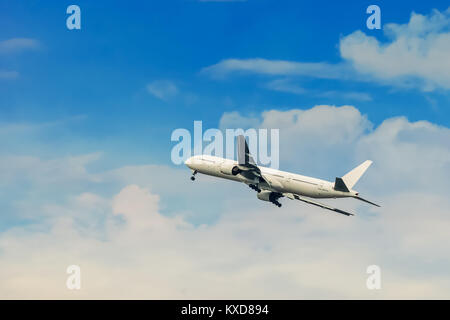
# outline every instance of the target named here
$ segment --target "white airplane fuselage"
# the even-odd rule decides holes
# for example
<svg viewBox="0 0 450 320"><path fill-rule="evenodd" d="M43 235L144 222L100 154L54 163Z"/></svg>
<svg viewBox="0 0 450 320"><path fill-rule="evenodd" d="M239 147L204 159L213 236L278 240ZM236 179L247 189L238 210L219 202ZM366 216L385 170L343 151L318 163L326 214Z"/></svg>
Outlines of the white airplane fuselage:
<svg viewBox="0 0 450 320"><path fill-rule="evenodd" d="M334 182L327 181L288 172L260 166L261 174L267 182L261 182L256 179L252 180L239 173L234 175L232 171L234 167L239 167L238 161L207 155L198 155L189 158L184 162L188 167L195 172L216 177L244 183L248 185L257 185L260 189L283 194L288 193L296 194L314 198L336 198L353 197L358 196L358 192L351 190L348 192L339 191L334 189Z"/></svg>

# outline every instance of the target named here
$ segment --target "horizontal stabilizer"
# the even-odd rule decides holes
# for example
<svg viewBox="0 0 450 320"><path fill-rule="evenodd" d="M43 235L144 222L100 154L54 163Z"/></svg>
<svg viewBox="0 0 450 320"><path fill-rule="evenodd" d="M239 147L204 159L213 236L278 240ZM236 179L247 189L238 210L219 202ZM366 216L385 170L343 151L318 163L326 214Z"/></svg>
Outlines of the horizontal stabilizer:
<svg viewBox="0 0 450 320"><path fill-rule="evenodd" d="M371 204L375 206L379 207L381 206L370 201L365 199L358 196L353 197L364 202Z"/></svg>

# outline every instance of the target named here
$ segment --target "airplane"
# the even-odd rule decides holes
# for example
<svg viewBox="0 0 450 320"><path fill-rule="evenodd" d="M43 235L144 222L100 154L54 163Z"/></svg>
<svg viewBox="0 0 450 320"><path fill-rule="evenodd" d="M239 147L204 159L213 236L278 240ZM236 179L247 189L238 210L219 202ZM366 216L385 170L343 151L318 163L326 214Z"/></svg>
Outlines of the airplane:
<svg viewBox="0 0 450 320"><path fill-rule="evenodd" d="M185 161L185 165L192 170L191 180L195 181L195 175L199 173L244 183L257 192L257 198L261 200L270 202L274 204L278 207L282 206L278 200L283 197L293 200L297 200L342 214L348 216L353 216L354 214L319 202L312 199L317 198L342 198L351 197L379 207L379 205L360 197L358 192L352 189L360 178L372 163L372 161L367 160L343 176L341 177L336 177L334 182L327 181L266 167L258 166L251 155L246 141L243 135L237 136L238 161L223 158L209 155L196 155L189 158Z"/></svg>

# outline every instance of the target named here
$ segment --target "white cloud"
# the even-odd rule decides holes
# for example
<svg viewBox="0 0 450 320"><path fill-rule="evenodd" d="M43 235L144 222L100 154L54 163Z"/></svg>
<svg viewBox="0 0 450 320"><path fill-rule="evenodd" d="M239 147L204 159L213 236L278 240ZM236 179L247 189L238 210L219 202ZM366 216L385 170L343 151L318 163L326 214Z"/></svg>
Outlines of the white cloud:
<svg viewBox="0 0 450 320"><path fill-rule="evenodd" d="M202 69L202 73L210 75L217 78L221 78L233 73L248 73L277 76L281 75L288 76L286 75L308 76L320 78L336 79L342 77L348 73L348 67L344 65L329 64L324 62L312 63L277 60L271 60L259 58L253 58L251 59L225 59L214 65Z"/></svg>
<svg viewBox="0 0 450 320"><path fill-rule="evenodd" d="M368 131L372 128L372 124L368 121L366 116L361 115L358 109L351 106L344 106L340 107L321 105L308 110L292 109L284 111L276 110L269 110L262 113L261 118L236 114L232 119L225 114L220 123L229 127L240 127L246 123L254 123L255 127L280 129L280 161L281 169L295 165L299 168L319 169L324 163L318 162L317 158L326 159L331 155L342 160L350 155L349 148L353 145Z"/></svg>
<svg viewBox="0 0 450 320"><path fill-rule="evenodd" d="M449 57L450 47L450 8L443 12L433 10L430 15L422 15L413 12L408 24L385 24L384 31L391 41L383 43L375 38L358 31L342 38L340 42L340 51L343 58L352 63L358 72L371 76L381 81L396 81L401 84L409 79L422 81L423 85L420 87L424 90L432 90L436 88L450 89L450 61Z"/></svg>
<svg viewBox="0 0 450 320"><path fill-rule="evenodd" d="M29 38L13 38L6 40L0 41L0 54L9 54L16 53L28 50L34 50L40 48L41 44L37 40Z"/></svg>
<svg viewBox="0 0 450 320"><path fill-rule="evenodd" d="M242 116L239 112L235 111L231 111L233 112L225 112L222 116L219 122L219 127L222 131L228 128L245 128L243 129L259 127L259 124L260 120L256 118Z"/></svg>
<svg viewBox="0 0 450 320"><path fill-rule="evenodd" d="M321 93L317 93L318 98L319 97L324 97L336 99L342 99L352 101L371 101L373 97L369 94L364 92L358 92L348 91L350 92L342 91L326 91Z"/></svg>
<svg viewBox="0 0 450 320"><path fill-rule="evenodd" d="M1 41L0 42L0 55L5 55L18 53L29 50L36 50L42 47L39 41L34 39L28 38L13 38ZM19 72L14 70L10 71L11 70L0 70L0 79L15 79L19 77Z"/></svg>
<svg viewBox="0 0 450 320"><path fill-rule="evenodd" d="M431 193L440 193L448 187L448 183L445 173L450 173L450 150L448 142L450 138L450 128L441 127L426 121L409 122L406 118L400 117L386 120L369 135L365 136L359 141L358 152L372 158L378 165L374 167L375 173L373 177L375 184L389 184L390 188L406 190L427 190Z"/></svg>
<svg viewBox="0 0 450 320"><path fill-rule="evenodd" d="M167 100L177 95L178 93L178 89L176 85L172 82L167 80L156 80L147 85L147 89L149 93L150 93L159 99L163 100Z"/></svg>
<svg viewBox="0 0 450 320"><path fill-rule="evenodd" d="M30 182L38 182L42 185L49 184L67 183L69 180L73 183L77 181L98 181L98 178L87 172L86 166L90 163L99 159L102 153L93 153L82 155L65 157L47 160L43 160L37 157L29 156L24 156L10 155L0 156L0 186L8 185L17 179L26 180Z"/></svg>
<svg viewBox="0 0 450 320"><path fill-rule="evenodd" d="M410 122L404 117L387 119L374 129L372 123L353 106L334 107L324 105L305 110L293 109L285 111L271 110L263 112L260 117L246 117L237 113L232 119L225 117L227 126L238 127L242 124L260 121L255 127L280 129L280 167L298 170L307 168L315 173L343 174L360 161L371 159L375 163L370 169L373 175L369 175L374 185L383 185L384 190L417 190L418 187L435 192L443 191L448 184L444 173L450 171L450 150L447 145L450 140L450 129L424 121ZM330 172L330 167L339 172ZM335 177L327 177L331 180Z"/></svg>
<svg viewBox="0 0 450 320"><path fill-rule="evenodd" d="M358 30L340 39L339 48L342 62L334 64L323 62L301 62L281 60L271 60L262 58L240 59L225 59L215 64L202 69L202 73L209 75L214 78L222 78L234 74L251 74L290 77L282 80L274 80L266 85L269 89L286 92L301 94L305 92L303 88L292 83L289 79L296 77L309 77L313 78L373 82L401 87L418 87L425 91L431 91L437 89L450 90L450 60L448 56L450 49L450 8L442 12L434 10L428 15L423 15L412 12L409 23L403 24L388 23L384 27L384 32L388 40L383 42ZM368 101L367 95L349 93L348 98L363 101Z"/></svg>
<svg viewBox="0 0 450 320"><path fill-rule="evenodd" d="M301 95L306 93L306 90L302 87L294 83L293 83L288 79L276 79L271 81L267 84L267 88L271 89L271 90L290 93L297 94Z"/></svg>
<svg viewBox="0 0 450 320"><path fill-rule="evenodd" d="M156 232L164 232L168 229L172 229L178 225L182 226L184 223L181 219L168 218L158 214L158 207L159 197L150 193L147 189L142 189L136 185L129 185L120 191L120 193L114 197L112 205L112 210L115 215L123 215L128 224L128 228L135 230L142 230Z"/></svg>
<svg viewBox="0 0 450 320"><path fill-rule="evenodd" d="M296 83L293 79L287 78L282 78L280 79L276 79L271 81L266 84L266 87L271 90L299 95L303 95L308 94L317 97L321 98L325 98L342 99L350 101L371 101L372 99L371 95L367 93L363 92L343 91L326 91L322 92L317 90L306 89Z"/></svg>
<svg viewBox="0 0 450 320"><path fill-rule="evenodd" d="M110 210L123 213L124 225L109 219L106 239L98 239L97 231L80 227L74 220L62 217L53 221L50 231L25 232L19 228L0 235L2 272L0 276L0 297L5 298L138 298L192 298L196 299L295 298L443 298L449 297L450 287L447 273L430 275L409 270L408 259L412 259L419 268L441 256L447 245L445 241L446 231L443 221L448 224L448 218L444 215L447 204L440 211L428 214L429 226L422 223L422 210L436 201L422 197L421 206L410 205L398 216L398 209L403 209L397 199L393 199L393 207L388 206L379 218L368 221L361 219L350 219L291 202L287 203L284 210L276 211L268 206L257 210L246 207L244 211L229 212L215 225L194 228L179 218L168 218L160 215L158 197L137 186L127 186L114 197ZM373 263L381 264L384 290L373 292L365 289L366 267ZM82 267L82 290L75 292L65 289L66 267L72 263ZM441 224L440 233L434 234L428 231L436 223ZM419 258L426 258L428 262L422 262Z"/></svg>
<svg viewBox="0 0 450 320"><path fill-rule="evenodd" d="M0 233L0 297L7 298L268 298L446 298L450 296L449 258L445 255L450 249L447 236L450 225L450 204L447 193L449 187L450 161L448 145L450 130L425 121L411 122L404 118L387 119L376 128L354 107L319 106L306 110L270 110L252 117L236 116L234 121L257 121L261 127L281 127L281 141L286 144L282 150L281 164L303 174L313 170L330 173L329 179L344 173L361 160L372 158L375 162L357 186L367 197L383 204L379 210L351 200L335 200L331 202L344 209L349 206L359 215L349 218L285 199L281 209L256 199L254 192L242 185L200 176L193 185L189 179L189 171L162 166L131 166L94 174L87 169L89 161L83 157L75 161L81 178L87 182L82 192L65 189L62 183L73 184L74 178L60 165L48 173L69 196L61 200L50 196L43 206L34 206L35 215L40 218L30 225L20 225ZM219 219L213 224L193 226L183 208L173 214L163 214L163 206L173 205L189 197L210 213L221 211ZM76 292L65 289L66 267L72 264L80 264L82 272L82 289ZM379 264L382 272L382 291L370 291L365 288L366 269L369 264ZM26 174L27 179L39 188L46 185L35 180L48 181L42 174ZM29 168L21 167L25 173L44 160L29 162ZM114 190L107 195L99 194L112 186ZM74 162L65 161L69 172ZM53 210L53 215L41 214L46 210ZM20 177L21 169L14 173Z"/></svg>

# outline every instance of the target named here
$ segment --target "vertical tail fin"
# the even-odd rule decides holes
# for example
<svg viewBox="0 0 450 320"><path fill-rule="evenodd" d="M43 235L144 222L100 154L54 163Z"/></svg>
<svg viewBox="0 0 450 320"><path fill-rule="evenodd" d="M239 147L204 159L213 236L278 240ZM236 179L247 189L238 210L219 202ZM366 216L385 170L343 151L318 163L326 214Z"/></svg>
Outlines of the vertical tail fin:
<svg viewBox="0 0 450 320"><path fill-rule="evenodd" d="M366 160L366 161L343 176L342 179L348 189L352 189L352 188L372 163L372 161L368 160Z"/></svg>

